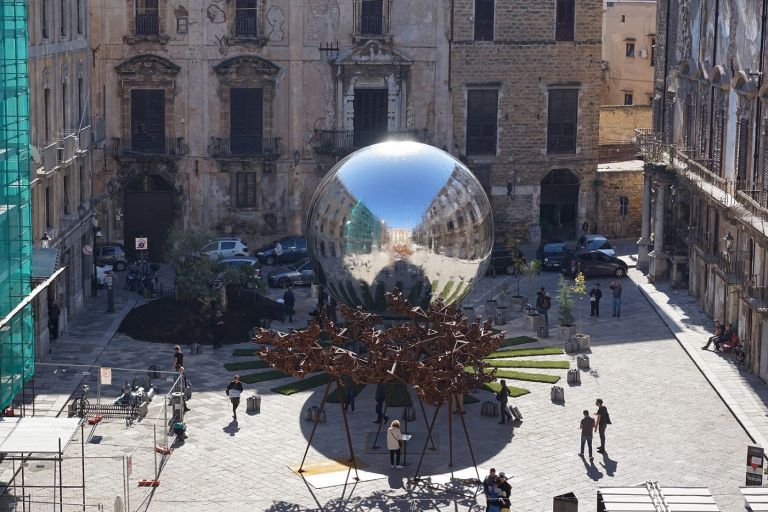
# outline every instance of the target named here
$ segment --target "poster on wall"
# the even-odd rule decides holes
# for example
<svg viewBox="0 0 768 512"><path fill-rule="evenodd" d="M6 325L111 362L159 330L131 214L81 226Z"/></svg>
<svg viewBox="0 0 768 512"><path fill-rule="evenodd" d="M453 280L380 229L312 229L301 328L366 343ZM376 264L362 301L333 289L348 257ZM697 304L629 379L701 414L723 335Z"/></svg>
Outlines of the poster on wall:
<svg viewBox="0 0 768 512"><path fill-rule="evenodd" d="M764 450L762 447L752 446L748 446L747 455L746 480L746 486L761 486L763 481L764 461Z"/></svg>

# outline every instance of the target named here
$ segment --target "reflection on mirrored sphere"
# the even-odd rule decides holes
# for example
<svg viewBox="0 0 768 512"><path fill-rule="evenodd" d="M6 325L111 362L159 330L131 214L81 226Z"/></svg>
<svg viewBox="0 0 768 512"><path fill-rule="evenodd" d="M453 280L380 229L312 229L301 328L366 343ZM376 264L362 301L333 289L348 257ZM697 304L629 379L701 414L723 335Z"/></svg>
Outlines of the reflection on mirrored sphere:
<svg viewBox="0 0 768 512"><path fill-rule="evenodd" d="M312 200L308 214L306 231L310 256L321 284L341 302L353 307L362 306L368 311L381 312L386 309L385 293L399 288L412 304L423 306L439 298L449 304L458 302L467 295L484 274L493 241L493 223L490 203L480 184L469 169L446 152L431 146L409 141L389 141L361 149L338 163L322 181Z"/></svg>

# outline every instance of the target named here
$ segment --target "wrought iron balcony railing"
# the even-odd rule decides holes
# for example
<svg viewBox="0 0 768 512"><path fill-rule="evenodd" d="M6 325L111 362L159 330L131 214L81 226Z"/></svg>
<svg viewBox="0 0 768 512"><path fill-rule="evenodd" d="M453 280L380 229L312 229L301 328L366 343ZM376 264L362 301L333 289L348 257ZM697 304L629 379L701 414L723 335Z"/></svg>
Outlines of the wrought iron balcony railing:
<svg viewBox="0 0 768 512"><path fill-rule="evenodd" d="M768 306L768 286L761 283L760 276L754 275L744 277L742 288L742 292L745 297L753 300L763 307Z"/></svg>
<svg viewBox="0 0 768 512"><path fill-rule="evenodd" d="M363 147L387 140L410 140L432 145L431 137L427 129L414 129L388 132L379 132L344 130L315 130L313 149L317 154L345 155Z"/></svg>
<svg viewBox="0 0 768 512"><path fill-rule="evenodd" d="M212 157L222 159L249 159L274 160L280 157L283 153L284 149L281 143L281 137L266 138L253 136L231 136L229 137L212 137L208 147L208 152Z"/></svg>
<svg viewBox="0 0 768 512"><path fill-rule="evenodd" d="M239 15L235 17L235 36L245 38L256 38L258 35L258 30L257 17L253 16L247 16Z"/></svg>
<svg viewBox="0 0 768 512"><path fill-rule="evenodd" d="M360 20L360 35L383 35L383 24L384 20L383 16L379 14L380 15L361 15Z"/></svg>
<svg viewBox="0 0 768 512"><path fill-rule="evenodd" d="M155 12L150 12L146 13L136 13L135 18L135 35L159 35L159 15Z"/></svg>
<svg viewBox="0 0 768 512"><path fill-rule="evenodd" d="M113 137L112 140L111 152L114 158L119 159L178 159L188 154L189 148L184 142L184 137L166 138L142 138L126 139Z"/></svg>
<svg viewBox="0 0 768 512"><path fill-rule="evenodd" d="M749 275L745 271L745 253L741 251L732 251L728 252L722 252L717 255L717 270L721 275L742 280Z"/></svg>

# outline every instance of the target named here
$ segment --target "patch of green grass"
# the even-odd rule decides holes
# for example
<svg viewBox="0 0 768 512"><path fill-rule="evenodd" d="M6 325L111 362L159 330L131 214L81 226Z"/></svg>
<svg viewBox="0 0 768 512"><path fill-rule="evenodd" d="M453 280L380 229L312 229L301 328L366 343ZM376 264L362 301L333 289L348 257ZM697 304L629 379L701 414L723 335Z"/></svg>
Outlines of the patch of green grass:
<svg viewBox="0 0 768 512"><path fill-rule="evenodd" d="M520 336L514 337L504 339L501 343L499 347L507 347L526 344L536 342L537 339L527 336Z"/></svg>
<svg viewBox="0 0 768 512"><path fill-rule="evenodd" d="M328 383L331 379L330 375L323 373L314 376L306 377L300 380L294 381L284 385L272 388L271 391L287 396Z"/></svg>
<svg viewBox="0 0 768 512"><path fill-rule="evenodd" d="M250 369L259 369L268 368L270 365L266 361L258 360L253 361L248 361L229 363L224 364L225 369L229 371L245 370Z"/></svg>
<svg viewBox="0 0 768 512"><path fill-rule="evenodd" d="M335 388L329 392L329 394L326 400L327 403L339 403L339 399L338 388ZM360 393L366 386L365 384L355 384L355 396L359 395Z"/></svg>
<svg viewBox="0 0 768 512"><path fill-rule="evenodd" d="M567 361L537 360L512 360L508 361L495 359L485 361L486 363L492 366L500 368L533 368L556 369L569 369L571 364Z"/></svg>
<svg viewBox="0 0 768 512"><path fill-rule="evenodd" d="M491 352L486 358L487 359L507 358L518 357L544 356L547 355L559 355L564 353L563 348L552 346L528 349L515 349Z"/></svg>
<svg viewBox="0 0 768 512"><path fill-rule="evenodd" d="M515 398L531 393L528 389L511 386L507 386L511 397ZM495 394L499 392L501 388L501 384L494 382L484 384L481 389L491 392Z"/></svg>
<svg viewBox="0 0 768 512"><path fill-rule="evenodd" d="M255 357L257 356L256 351L256 349L235 349L232 355L235 357Z"/></svg>
<svg viewBox="0 0 768 512"><path fill-rule="evenodd" d="M524 381L548 383L553 384L559 381L561 377L559 376L546 374L523 372L508 370L498 370L496 373L496 377L502 379L507 379Z"/></svg>
<svg viewBox="0 0 768 512"><path fill-rule="evenodd" d="M443 290L439 297L441 300L445 301L449 295L455 283L451 280L449 280Z"/></svg>
<svg viewBox="0 0 768 512"><path fill-rule="evenodd" d="M279 371L273 370L264 372L242 375L240 379L243 383L251 384L269 380L281 379L291 376Z"/></svg>

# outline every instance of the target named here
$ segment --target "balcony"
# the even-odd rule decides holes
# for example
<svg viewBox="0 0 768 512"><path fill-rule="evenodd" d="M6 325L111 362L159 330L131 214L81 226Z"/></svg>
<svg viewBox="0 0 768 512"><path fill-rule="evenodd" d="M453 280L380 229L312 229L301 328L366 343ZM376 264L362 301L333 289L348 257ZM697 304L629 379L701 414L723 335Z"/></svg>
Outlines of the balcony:
<svg viewBox="0 0 768 512"><path fill-rule="evenodd" d="M257 18L254 16L248 16L238 15L235 19L235 36L242 38L256 38L258 35L258 29Z"/></svg>
<svg viewBox="0 0 768 512"><path fill-rule="evenodd" d="M155 36L159 35L159 15L155 12L149 12L147 13L136 13L135 18L135 35L140 36Z"/></svg>
<svg viewBox="0 0 768 512"><path fill-rule="evenodd" d="M112 138L111 153L116 160L130 159L135 160L151 160L155 159L170 160L178 159L188 154L189 149L184 142L183 136L174 138L154 138L130 139Z"/></svg>
<svg viewBox="0 0 768 512"><path fill-rule="evenodd" d="M248 160L274 161L281 156L284 150L280 137L266 138L251 136L235 136L226 138L220 137L212 137L208 147L208 153L213 157L219 159Z"/></svg>
<svg viewBox="0 0 768 512"><path fill-rule="evenodd" d="M382 36L383 32L383 26L384 20L383 15L361 15L360 20L360 35Z"/></svg>
<svg viewBox="0 0 768 512"><path fill-rule="evenodd" d="M729 253L719 253L717 256L717 267L713 269L716 273L720 275L728 282L741 282L747 275L745 271L745 253L740 251L733 251Z"/></svg>
<svg viewBox="0 0 768 512"><path fill-rule="evenodd" d="M315 130L313 149L316 154L327 154L339 156L343 156L370 145L388 140L409 140L428 144L432 144L431 136L425 128L418 130L407 130L387 132L363 132L351 130Z"/></svg>
<svg viewBox="0 0 768 512"><path fill-rule="evenodd" d="M768 286L766 286L760 281L760 276L752 275L744 278L742 285L742 294L746 301L754 308L764 310L768 307Z"/></svg>

